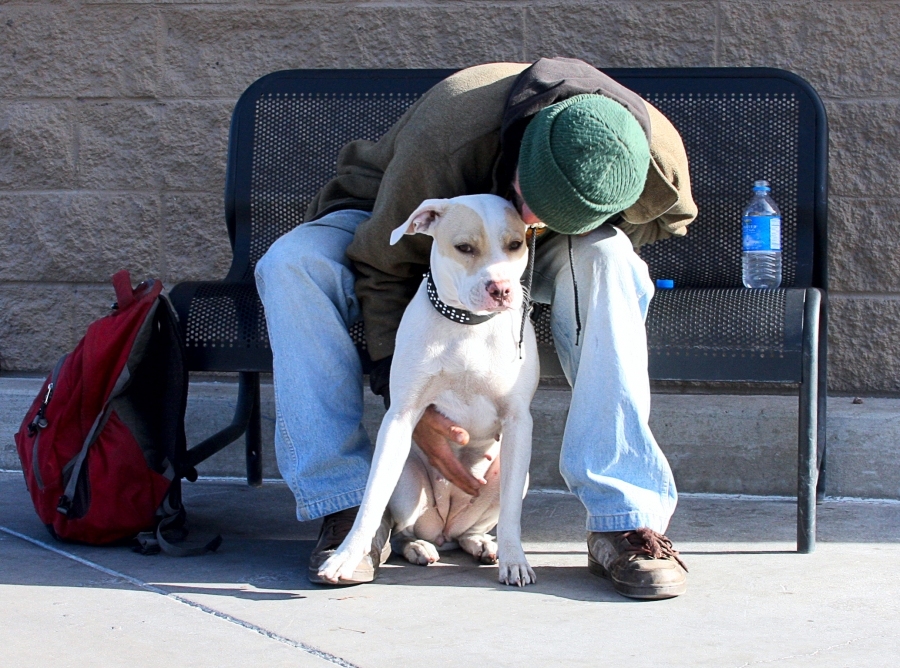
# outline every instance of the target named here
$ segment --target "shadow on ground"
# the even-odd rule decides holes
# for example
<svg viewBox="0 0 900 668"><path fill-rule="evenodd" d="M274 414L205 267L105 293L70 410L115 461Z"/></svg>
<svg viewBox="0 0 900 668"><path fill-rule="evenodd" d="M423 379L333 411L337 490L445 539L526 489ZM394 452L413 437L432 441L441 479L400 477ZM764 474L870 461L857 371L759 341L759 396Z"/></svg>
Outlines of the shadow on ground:
<svg viewBox="0 0 900 668"><path fill-rule="evenodd" d="M0 526L119 574L177 595L197 594L230 597L252 601L303 600L305 591L331 591L334 599L356 596L355 589L322 587L308 583L305 568L316 538L319 522L296 522L292 494L283 483L271 483L255 489L235 482L205 481L185 485L184 496L194 539L221 533L225 541L217 554L184 559L138 555L126 547L102 548L54 542L36 518L21 477L4 473L0 477ZM686 558L719 555L747 556L792 554L795 546L795 507L792 501L709 498L693 496L683 498L668 533ZM524 544L538 579L537 585L522 590L574 600L628 603L587 573L584 537L584 511L575 497L556 493L531 493L525 501L523 517ZM896 543L900 537L900 504L828 503L819 506L819 542ZM385 586L426 586L510 590L496 582L496 566L480 566L468 555L458 550L443 553L440 563L427 567L411 565L394 554L383 569L378 583ZM0 570L0 584L94 586L89 581L74 585L63 572L30 568L6 567ZM115 576L97 578L97 586L114 586ZM0 534L0 538L11 539L11 533Z"/></svg>

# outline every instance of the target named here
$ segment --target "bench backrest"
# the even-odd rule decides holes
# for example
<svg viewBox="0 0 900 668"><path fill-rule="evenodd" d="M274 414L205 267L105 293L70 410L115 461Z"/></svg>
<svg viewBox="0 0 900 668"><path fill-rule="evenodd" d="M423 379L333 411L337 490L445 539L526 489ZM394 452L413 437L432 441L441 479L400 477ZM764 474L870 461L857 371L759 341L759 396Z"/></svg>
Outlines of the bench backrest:
<svg viewBox="0 0 900 668"><path fill-rule="evenodd" d="M654 278L673 278L677 287L741 287L740 218L755 179L766 178L783 213L784 287L826 287L826 215L825 186L827 153L824 110L815 92L799 77L777 69L705 68L699 69L614 69L605 71L659 108L681 132L690 161L692 187L700 212L686 237L658 242L641 249ZM309 200L333 174L337 152L348 140L363 138L378 139L421 94L453 70L292 70L273 73L258 80L241 97L233 115L225 197L227 224L236 256L227 281L251 281L255 263L277 237L301 222Z"/></svg>

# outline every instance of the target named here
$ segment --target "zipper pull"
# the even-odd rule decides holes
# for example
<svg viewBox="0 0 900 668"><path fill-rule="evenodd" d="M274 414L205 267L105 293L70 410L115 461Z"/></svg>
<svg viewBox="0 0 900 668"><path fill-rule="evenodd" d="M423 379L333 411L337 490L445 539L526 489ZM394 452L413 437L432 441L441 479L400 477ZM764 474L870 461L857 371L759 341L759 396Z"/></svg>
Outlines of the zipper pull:
<svg viewBox="0 0 900 668"><path fill-rule="evenodd" d="M45 397L37 413L28 428L29 436L33 436L37 433L38 429L42 429L48 427L48 422L44 415L46 409L52 397L54 388L54 383L49 383Z"/></svg>

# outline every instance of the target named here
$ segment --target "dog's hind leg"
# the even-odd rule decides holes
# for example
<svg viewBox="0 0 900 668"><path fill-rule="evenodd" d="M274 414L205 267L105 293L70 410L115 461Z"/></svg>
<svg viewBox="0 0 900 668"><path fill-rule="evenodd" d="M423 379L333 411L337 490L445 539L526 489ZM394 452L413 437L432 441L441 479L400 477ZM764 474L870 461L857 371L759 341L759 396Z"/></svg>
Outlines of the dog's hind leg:
<svg viewBox="0 0 900 668"><path fill-rule="evenodd" d="M495 538L487 533L470 533L458 538L459 545L462 549L470 554L482 564L494 565L498 562L497 551L498 547Z"/></svg>
<svg viewBox="0 0 900 668"><path fill-rule="evenodd" d="M461 532L455 531L460 548L472 555L475 559L484 564L496 564L498 547L495 538L487 533L497 525L500 512L499 497L500 493L499 474L501 454L494 458L485 476L487 483L482 489L478 497L473 499L465 510L454 517L447 525L453 524L460 528L465 527Z"/></svg>
<svg viewBox="0 0 900 668"><path fill-rule="evenodd" d="M438 551L434 544L423 539L417 539L410 527L409 529L393 534L391 541L393 551L401 554L411 563L421 565L428 565L436 562L440 559Z"/></svg>
<svg viewBox="0 0 900 668"><path fill-rule="evenodd" d="M425 538L433 538L434 530L428 532L428 536L422 536L421 529L434 527L439 535L439 527L444 524L436 509L431 483L422 461L412 453L407 459L397 485L388 505L394 521L394 529L391 541L393 551L402 555L411 563L425 565L439 561L439 555L436 546Z"/></svg>

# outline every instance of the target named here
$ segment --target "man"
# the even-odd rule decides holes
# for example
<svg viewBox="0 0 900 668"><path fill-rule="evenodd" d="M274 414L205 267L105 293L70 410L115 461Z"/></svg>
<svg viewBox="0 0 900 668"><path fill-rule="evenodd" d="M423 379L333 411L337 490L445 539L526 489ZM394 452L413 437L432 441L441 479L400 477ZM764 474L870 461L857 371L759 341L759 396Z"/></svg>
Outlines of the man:
<svg viewBox="0 0 900 668"><path fill-rule="evenodd" d="M650 398L644 320L653 289L646 266L632 248L661 238L684 234L697 213L691 194L685 151L679 135L663 115L635 94L580 60L543 59L534 64L495 63L462 70L429 90L378 142L353 141L340 151L336 175L310 204L305 223L276 241L257 266L257 285L264 304L273 353L276 403L276 449L281 473L296 496L298 519L326 518L309 566L309 578L318 583L317 568L349 532L365 487L372 445L360 422L362 415L361 367L346 329L361 317L365 324L368 350L376 366L370 374L372 390L389 401L389 372L397 325L427 266L431 239L419 234L390 247L389 234L425 199L480 193L497 193L514 201L527 224L546 226L538 240L532 297L552 305L552 328L557 351L573 392L560 460L560 473L586 507L590 571L611 579L617 592L636 598L667 598L685 591L685 568L664 533L677 501L672 473L648 426ZM414 431L414 440L452 483L475 495L480 485L454 458L447 439L466 442L466 431L430 409ZM372 581L385 555L389 526L385 521L368 557L347 584Z"/></svg>

